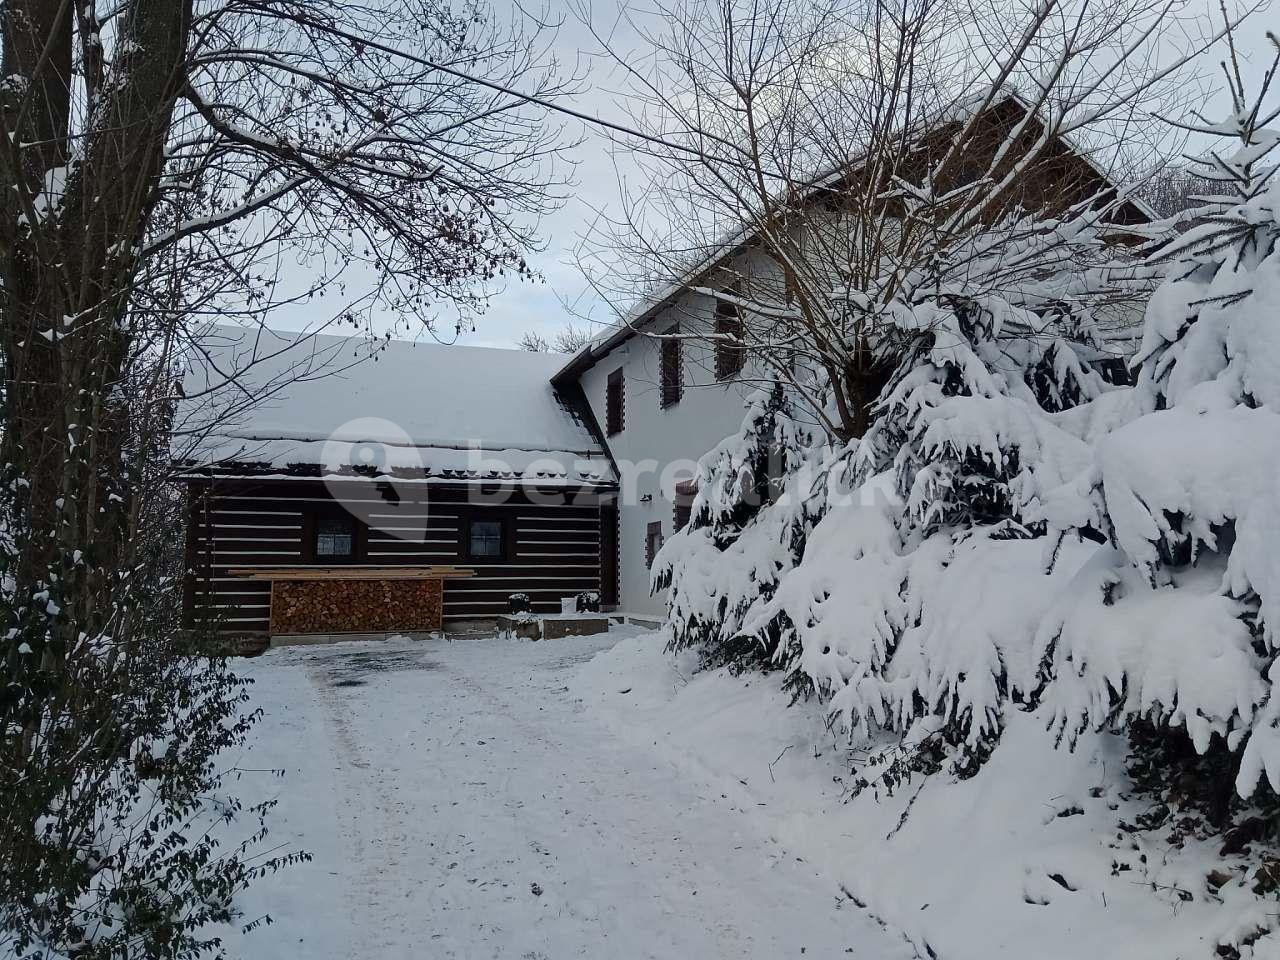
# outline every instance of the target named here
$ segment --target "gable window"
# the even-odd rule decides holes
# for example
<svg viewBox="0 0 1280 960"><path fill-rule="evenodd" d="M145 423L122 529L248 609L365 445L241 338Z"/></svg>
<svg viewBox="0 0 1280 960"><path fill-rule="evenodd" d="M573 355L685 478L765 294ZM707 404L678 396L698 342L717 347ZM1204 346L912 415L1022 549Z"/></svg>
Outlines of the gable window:
<svg viewBox="0 0 1280 960"><path fill-rule="evenodd" d="M681 397L682 387L682 340L670 338L679 334L679 327L675 326L666 332L667 339L662 339L660 350L661 384L661 407L665 409L678 403Z"/></svg>
<svg viewBox="0 0 1280 960"><path fill-rule="evenodd" d="M744 348L733 342L717 338L715 352L715 374L718 381L728 380L737 376L743 369L745 354ZM737 306L726 299L717 299L715 314L715 334L736 340L741 338L743 327Z"/></svg>
<svg viewBox="0 0 1280 960"><path fill-rule="evenodd" d="M654 521L647 524L645 544L645 562L646 568L651 568L654 560L663 543L662 525L661 521Z"/></svg>
<svg viewBox="0 0 1280 960"><path fill-rule="evenodd" d="M504 526L502 520L474 519L469 522L468 533L468 558L473 559L502 559L505 554Z"/></svg>
<svg viewBox="0 0 1280 960"><path fill-rule="evenodd" d="M316 561L335 560L353 560L355 555L355 520L349 516L317 517L315 524L314 554Z"/></svg>
<svg viewBox="0 0 1280 960"><path fill-rule="evenodd" d="M606 430L608 435L612 436L622 431L624 424L624 390L623 369L619 368L609 375L606 388Z"/></svg>

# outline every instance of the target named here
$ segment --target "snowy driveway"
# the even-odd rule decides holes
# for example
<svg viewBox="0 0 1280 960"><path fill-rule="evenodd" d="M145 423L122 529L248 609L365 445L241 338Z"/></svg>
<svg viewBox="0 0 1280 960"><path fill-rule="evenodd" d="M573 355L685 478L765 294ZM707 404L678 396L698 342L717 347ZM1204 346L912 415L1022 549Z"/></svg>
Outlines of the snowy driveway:
<svg viewBox="0 0 1280 960"><path fill-rule="evenodd" d="M251 780L254 789L275 791L281 802L272 818L271 843L306 848L315 859L262 882L247 895L249 914L268 911L275 921L232 948L248 958L501 958L551 960L570 958L869 958L891 960L912 954L840 896L838 885L755 830L752 814L643 746L618 739L594 721L566 686L574 668L617 639L615 635L554 641L392 642L278 649L245 664L266 715L245 767L286 769L284 781Z"/></svg>

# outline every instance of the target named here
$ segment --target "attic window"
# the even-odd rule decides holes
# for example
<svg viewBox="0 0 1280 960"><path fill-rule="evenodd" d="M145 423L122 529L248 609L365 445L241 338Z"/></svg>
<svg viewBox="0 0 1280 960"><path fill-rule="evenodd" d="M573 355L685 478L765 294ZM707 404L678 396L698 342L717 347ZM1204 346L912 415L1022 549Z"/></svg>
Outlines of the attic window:
<svg viewBox="0 0 1280 960"><path fill-rule="evenodd" d="M661 407L665 409L677 404L681 398L682 388L682 341L674 338L679 334L679 326L674 326L666 332L666 338L661 341L660 355L661 377Z"/></svg>
<svg viewBox="0 0 1280 960"><path fill-rule="evenodd" d="M624 424L624 390L623 369L619 368L610 374L607 381L606 394L606 430L608 435L612 436L622 431Z"/></svg>
<svg viewBox="0 0 1280 960"><path fill-rule="evenodd" d="M745 354L743 347L717 338L715 352L715 374L718 381L728 380L737 376L743 369ZM743 331L743 325L736 305L730 301L718 298L716 302L715 319L715 331L717 335L740 339Z"/></svg>

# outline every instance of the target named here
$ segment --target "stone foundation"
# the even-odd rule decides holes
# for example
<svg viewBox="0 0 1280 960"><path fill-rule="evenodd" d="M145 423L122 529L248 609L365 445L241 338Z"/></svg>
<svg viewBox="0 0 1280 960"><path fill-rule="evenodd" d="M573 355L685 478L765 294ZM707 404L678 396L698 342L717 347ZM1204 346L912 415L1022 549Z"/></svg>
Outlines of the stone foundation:
<svg viewBox="0 0 1280 960"><path fill-rule="evenodd" d="M500 632L532 640L547 639L555 639L572 636L582 636L606 633L610 627L608 617L588 615L568 616L551 616L535 617L500 616L497 621Z"/></svg>

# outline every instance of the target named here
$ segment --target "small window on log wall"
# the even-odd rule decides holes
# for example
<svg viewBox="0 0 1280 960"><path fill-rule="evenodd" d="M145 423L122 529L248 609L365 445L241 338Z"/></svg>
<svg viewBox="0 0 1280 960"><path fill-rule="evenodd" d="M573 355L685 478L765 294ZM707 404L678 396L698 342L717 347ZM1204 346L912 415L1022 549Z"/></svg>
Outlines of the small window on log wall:
<svg viewBox="0 0 1280 960"><path fill-rule="evenodd" d="M742 347L734 343L717 339L715 352L716 380L722 381L734 378L743 370L745 353ZM726 299L717 299L715 314L715 331L717 335L740 339L743 329L737 306Z"/></svg>
<svg viewBox="0 0 1280 960"><path fill-rule="evenodd" d="M624 424L624 388L623 369L619 368L611 373L608 378L606 390L606 428L608 436L612 436L622 431Z"/></svg>
<svg viewBox="0 0 1280 960"><path fill-rule="evenodd" d="M677 404L681 398L682 386L682 341L678 339L662 339L660 355L661 377L661 407L665 409ZM679 326L667 330L666 335L670 337L679 334Z"/></svg>
<svg viewBox="0 0 1280 960"><path fill-rule="evenodd" d="M663 543L662 525L661 521L654 521L647 524L645 544L645 560L646 568L651 568L654 560Z"/></svg>
<svg viewBox="0 0 1280 960"><path fill-rule="evenodd" d="M470 559L502 559L505 553L504 524L499 520L472 520L469 525L468 544L468 555Z"/></svg>
<svg viewBox="0 0 1280 960"><path fill-rule="evenodd" d="M315 522L314 556L317 561L352 560L355 555L355 520L349 516L319 516Z"/></svg>

